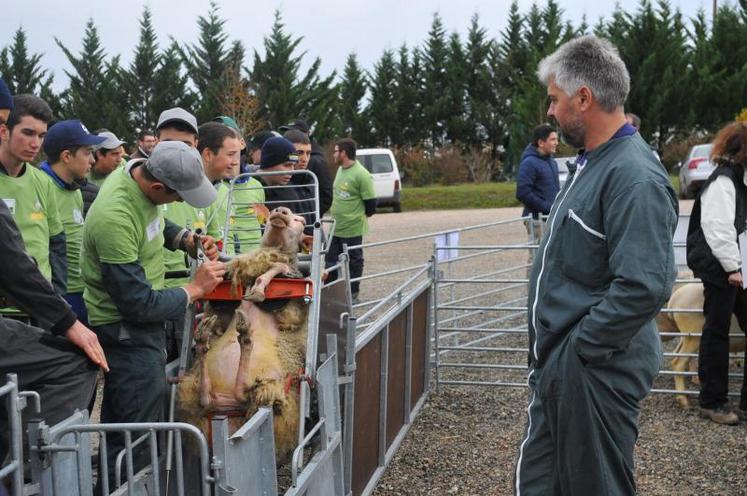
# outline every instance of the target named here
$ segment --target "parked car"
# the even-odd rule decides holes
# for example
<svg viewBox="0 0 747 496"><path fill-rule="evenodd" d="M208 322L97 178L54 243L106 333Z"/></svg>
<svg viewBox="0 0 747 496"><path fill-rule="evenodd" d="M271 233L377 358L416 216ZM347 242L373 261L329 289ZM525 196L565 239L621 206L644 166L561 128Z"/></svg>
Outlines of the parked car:
<svg viewBox="0 0 747 496"><path fill-rule="evenodd" d="M569 173L568 164L570 163L574 163L577 157L575 156L558 157L554 157L556 162L558 166L560 187L562 189L567 179Z"/></svg>
<svg viewBox="0 0 747 496"><path fill-rule="evenodd" d="M679 165L679 194L680 198L685 199L692 198L697 195L700 188L709 177L715 168L709 159L713 144L704 144L693 146L686 158Z"/></svg>
<svg viewBox="0 0 747 496"><path fill-rule="evenodd" d="M374 185L377 201L377 206L391 206L394 212L401 212L400 194L401 190L401 178L396 159L391 150L384 148L373 148L369 149L358 149L356 153L357 160L372 174L374 181Z"/></svg>

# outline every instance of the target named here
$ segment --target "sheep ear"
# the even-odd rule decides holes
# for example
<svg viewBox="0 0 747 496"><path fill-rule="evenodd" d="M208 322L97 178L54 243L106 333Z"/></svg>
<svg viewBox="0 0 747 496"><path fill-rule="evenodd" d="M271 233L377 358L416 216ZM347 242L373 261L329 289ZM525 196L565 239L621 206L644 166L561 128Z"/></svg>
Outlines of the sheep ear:
<svg viewBox="0 0 747 496"><path fill-rule="evenodd" d="M313 236L304 234L301 236L300 243L300 249L305 253L311 253L313 245Z"/></svg>

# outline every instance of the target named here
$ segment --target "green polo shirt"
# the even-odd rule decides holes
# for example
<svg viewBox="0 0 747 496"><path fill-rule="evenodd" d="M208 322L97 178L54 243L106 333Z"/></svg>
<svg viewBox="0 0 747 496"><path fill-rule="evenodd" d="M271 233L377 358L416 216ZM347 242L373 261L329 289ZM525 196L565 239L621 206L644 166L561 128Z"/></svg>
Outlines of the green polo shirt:
<svg viewBox="0 0 747 496"><path fill-rule="evenodd" d="M49 254L49 238L59 234L64 230L60 219L54 186L44 172L29 164L24 164L24 169L21 175L17 177L12 177L0 171L0 197L7 205L15 221L22 236L27 251L37 262L39 269L46 279L51 280L51 268Z"/></svg>
<svg viewBox="0 0 747 496"><path fill-rule="evenodd" d="M330 214L336 220L334 236L344 238L361 236L368 233L368 225L364 201L375 198L373 176L357 161L348 168L339 167L333 185L333 199Z"/></svg>
<svg viewBox="0 0 747 496"><path fill-rule="evenodd" d="M80 273L80 254L83 236L83 226L84 222L83 211L83 198L80 190L68 190L57 184L50 176L46 175L56 196L59 214L65 234L66 242L67 266L67 293L82 293L84 288Z"/></svg>
<svg viewBox="0 0 747 496"><path fill-rule="evenodd" d="M216 202L218 223L221 227L220 239L225 231L227 221L228 233L227 242L224 248L225 253L232 255L236 254L238 248L238 253L246 253L259 246L262 234L261 225L265 220L258 217L258 206L265 203L265 193L262 185L256 178L250 178L246 181L235 185L232 199L231 214L226 222L227 218L229 183L222 183L218 190L218 198Z"/></svg>
<svg viewBox="0 0 747 496"><path fill-rule="evenodd" d="M206 208L195 208L184 202L174 202L160 206L164 217L177 225L193 231L200 229L203 234L209 235L218 240L221 234L217 217L214 213L215 209L214 204ZM182 250L173 251L163 248L163 255L165 266L165 271L171 271L184 270L187 266L185 260L185 254ZM167 278L165 282L165 288L172 288L184 286L190 278Z"/></svg>
<svg viewBox="0 0 747 496"><path fill-rule="evenodd" d="M144 195L130 174L128 168L121 168L113 172L104 184L89 212L84 224L81 260L81 275L85 284L84 297L91 325L98 326L119 322L122 318L106 289L106 283L102 279L101 263L118 264L138 263L143 268L147 282L156 290L164 288L163 236L164 224L163 212Z"/></svg>

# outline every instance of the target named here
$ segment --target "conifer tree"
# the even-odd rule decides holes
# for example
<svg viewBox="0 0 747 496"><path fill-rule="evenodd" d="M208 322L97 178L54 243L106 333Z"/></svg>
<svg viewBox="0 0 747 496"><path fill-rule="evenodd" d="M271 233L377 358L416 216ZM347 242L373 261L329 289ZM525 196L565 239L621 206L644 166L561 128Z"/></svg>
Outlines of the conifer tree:
<svg viewBox="0 0 747 496"><path fill-rule="evenodd" d="M447 140L451 143L464 146L468 139L468 126L466 120L466 84L467 72L472 69L467 67L465 63L465 55L458 32L453 32L449 37L446 76L447 85L444 104L445 108L445 131Z"/></svg>
<svg viewBox="0 0 747 496"><path fill-rule="evenodd" d="M468 31L465 49L465 67L467 71L465 79L466 101L466 120L467 128L465 142L472 147L481 148L488 138L488 129L490 128L494 110L491 103L491 77L489 65L491 54L492 43L488 40L486 31L479 23L479 17L476 13L471 17L470 27Z"/></svg>
<svg viewBox="0 0 747 496"><path fill-rule="evenodd" d="M319 74L321 62L319 58L314 59L306 73L300 76L301 61L305 56L305 52L297 55L296 51L303 38L294 38L285 33L280 13L276 11L273 25L270 35L265 37L263 55L255 50L253 67L249 74L250 84L259 102L258 116L271 127L277 127L297 117L305 118L310 126L314 126L314 136L319 140L333 137L338 131L335 127L337 104L337 87L333 85L334 73L323 79Z"/></svg>
<svg viewBox="0 0 747 496"><path fill-rule="evenodd" d="M499 133L504 127L504 138L502 144L494 143L494 149L501 146L504 150L504 160L503 175L511 178L517 168L522 151L526 145L526 138L534 125L525 118L526 110L526 99L523 92L527 86L526 81L534 77L530 68L531 53L527 44L524 26L526 21L519 11L518 2L514 0L511 4L507 26L502 33L491 63L495 84L495 103L499 116L493 124ZM540 84L533 80L538 87Z"/></svg>
<svg viewBox="0 0 747 496"><path fill-rule="evenodd" d="M366 77L359 65L355 53L350 53L347 58L340 85L339 96L340 96L339 111L342 131L344 135L353 137L360 144L367 142L369 129L363 103L368 87Z"/></svg>
<svg viewBox="0 0 747 496"><path fill-rule="evenodd" d="M436 148L442 144L445 137L445 127L447 116L447 69L446 65L448 54L446 35L440 16L436 13L433 18L428 37L422 50L424 79L423 84L424 99L422 99L423 125L428 133L430 147Z"/></svg>
<svg viewBox="0 0 747 496"><path fill-rule="evenodd" d="M128 108L130 116L130 125L133 130L154 129L159 114L163 109L155 106L156 93L156 81L161 63L162 55L159 51L156 34L152 24L152 15L148 6L145 6L140 21L140 38L131 63L128 70L124 74L125 88L128 100Z"/></svg>
<svg viewBox="0 0 747 496"><path fill-rule="evenodd" d="M369 112L371 122L373 138L377 144L388 147L393 145L395 136L399 131L399 124L397 120L397 108L395 98L395 93L397 74L393 52L386 49L374 67L374 71L371 76Z"/></svg>
<svg viewBox="0 0 747 496"><path fill-rule="evenodd" d="M411 58L407 45L403 44L398 51L398 59L395 66L396 74L396 83L394 87L395 95L396 119L398 126L392 137L393 145L399 147L408 145L413 146L419 144L424 138L422 123L422 99L421 58L418 48L413 49Z"/></svg>
<svg viewBox="0 0 747 496"><path fill-rule="evenodd" d="M77 57L55 37L56 43L62 50L72 67L71 71L64 71L69 79L69 86L61 95L64 118L78 118L91 130L104 127L122 136L129 135L129 130L126 92L122 89L122 71L119 64L119 57L115 57L108 61L93 20L89 19L86 26L82 49Z"/></svg>
<svg viewBox="0 0 747 496"><path fill-rule="evenodd" d="M22 94L27 93L39 95L44 98L58 117L61 109L58 95L52 91L53 75L40 67L41 54L29 54L26 34L23 28L19 28L14 35L12 44L0 50L0 75L8 86L12 94Z"/></svg>
<svg viewBox="0 0 747 496"><path fill-rule="evenodd" d="M190 78L200 97L197 107L194 112L199 122L208 121L221 113L221 101L227 80L235 76L227 73L231 71L240 71L240 66L244 57L244 48L238 41L232 42L230 49L227 45L229 35L224 31L225 20L219 17L219 5L211 0L208 15L198 17L198 24L200 32L199 43L179 48L183 63Z"/></svg>
<svg viewBox="0 0 747 496"><path fill-rule="evenodd" d="M153 97L152 104L154 119L165 109L177 106L191 112L198 107L197 95L189 88L189 78L183 68L181 53L177 43L173 40L169 47L161 53L158 67L153 80ZM147 128L153 130L157 122L152 122Z"/></svg>

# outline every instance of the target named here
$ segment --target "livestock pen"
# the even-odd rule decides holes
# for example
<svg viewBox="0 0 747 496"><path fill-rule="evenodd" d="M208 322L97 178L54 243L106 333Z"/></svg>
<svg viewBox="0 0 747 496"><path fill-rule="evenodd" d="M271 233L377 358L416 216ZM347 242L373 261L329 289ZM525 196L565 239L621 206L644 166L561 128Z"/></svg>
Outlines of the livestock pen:
<svg viewBox="0 0 747 496"><path fill-rule="evenodd" d="M260 411L239 431L208 447L206 475L208 494L320 494L509 494L515 450L525 421L526 317L526 254L536 246L528 241L516 209L473 211L471 217L492 216L491 222L465 222L465 212L448 212L380 215L373 218L371 234L363 246L367 264L361 282L361 304L352 305L344 256L338 268L344 277L329 285L320 285L316 364L325 363L317 368L317 384L327 383L307 396L323 411L314 418L328 419L328 425L316 423L301 438L289 481L278 480L267 443L269 413ZM747 484L743 463L747 451L743 426L732 428L710 425L677 408L671 396L672 375L664 372L655 384L659 393L644 401L641 419L641 436L637 450L639 491L643 494L702 493L738 494ZM152 487L146 489L125 482L118 491L123 494L157 494ZM238 446L250 453L251 464L225 454L227 449ZM161 425L152 429L150 438L157 438L156 431L172 428L191 436L189 427ZM86 444L72 441L60 456ZM251 492L236 492L242 482ZM77 430L84 437L93 426Z"/></svg>

